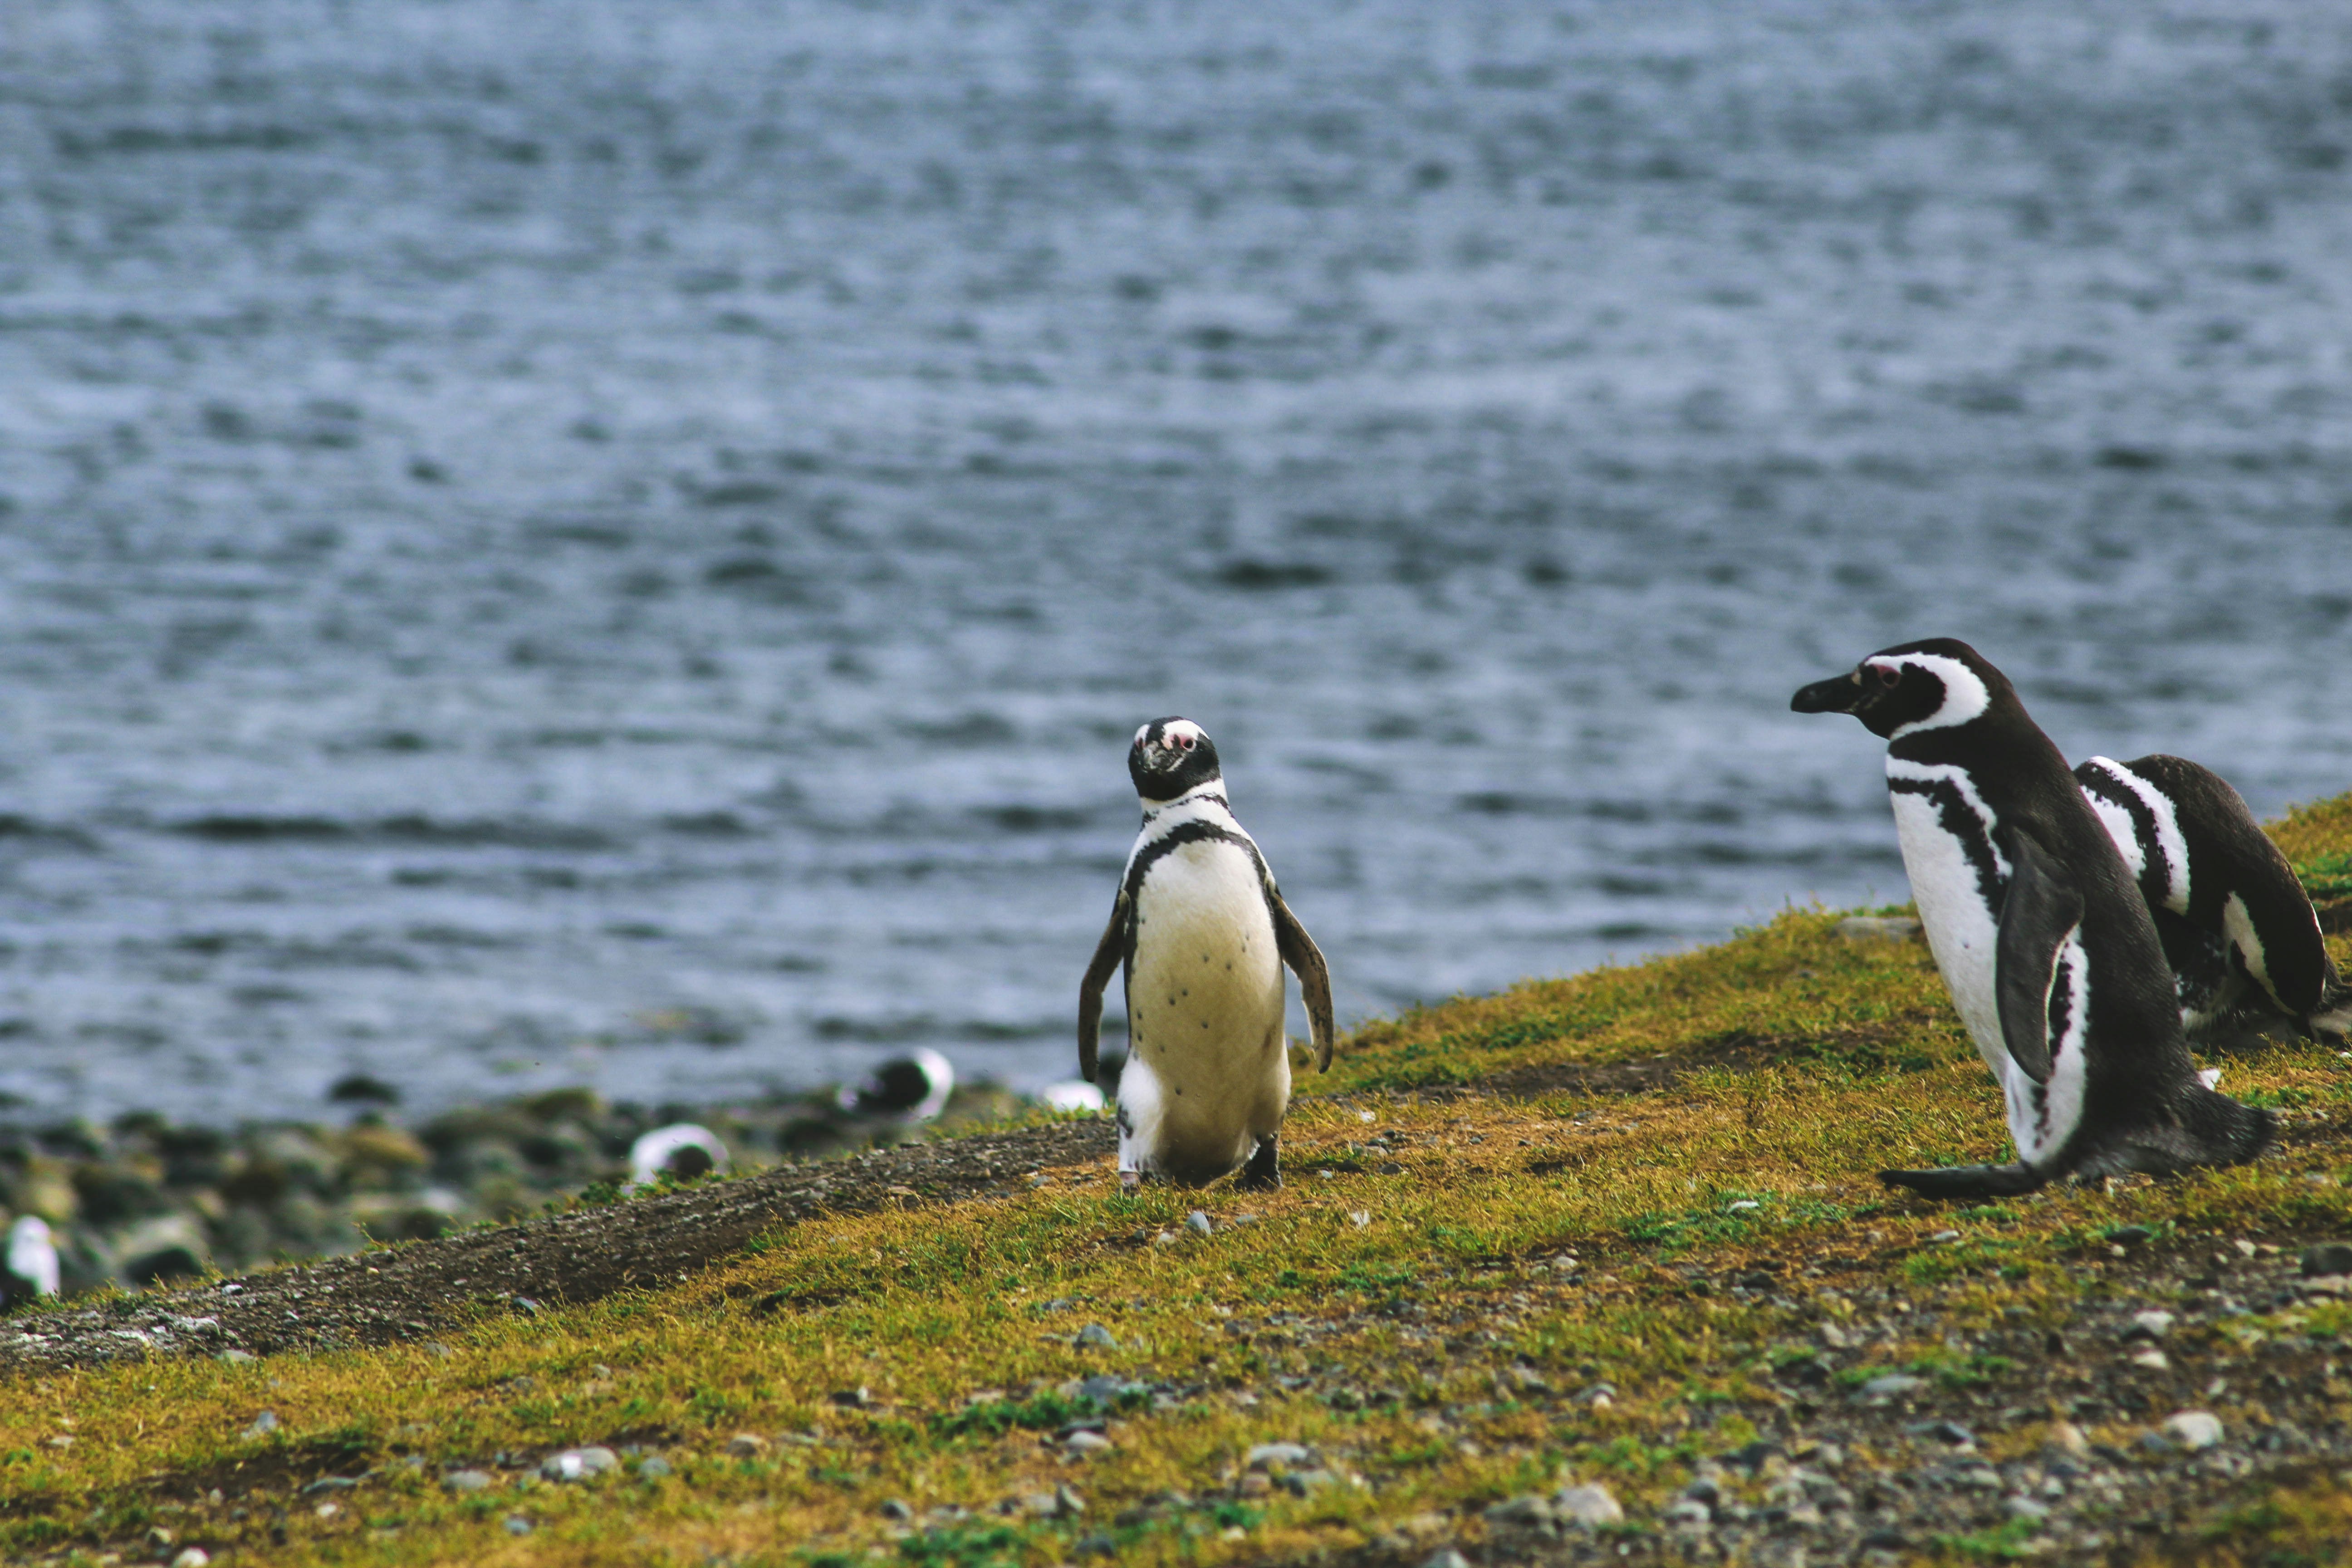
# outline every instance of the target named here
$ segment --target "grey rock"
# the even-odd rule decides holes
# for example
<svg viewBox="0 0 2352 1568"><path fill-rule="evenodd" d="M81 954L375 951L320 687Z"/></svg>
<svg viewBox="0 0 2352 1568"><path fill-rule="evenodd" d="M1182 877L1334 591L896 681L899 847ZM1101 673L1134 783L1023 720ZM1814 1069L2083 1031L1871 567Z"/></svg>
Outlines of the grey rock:
<svg viewBox="0 0 2352 1568"><path fill-rule="evenodd" d="M1091 1454L1109 1450L1116 1446L1112 1440L1099 1433L1091 1430L1081 1429L1071 1432L1063 1441L1064 1448L1077 1454Z"/></svg>
<svg viewBox="0 0 2352 1568"><path fill-rule="evenodd" d="M2168 1333L2177 1320L2173 1313L2152 1310L2136 1313L2121 1337L2126 1342L2155 1342Z"/></svg>
<svg viewBox="0 0 2352 1568"><path fill-rule="evenodd" d="M879 1510L884 1517L892 1521L903 1522L912 1521L916 1515L910 1505L900 1499L886 1500L880 1506Z"/></svg>
<svg viewBox="0 0 2352 1568"><path fill-rule="evenodd" d="M1925 1424L1912 1429L1918 1435L1955 1448L1973 1448L1976 1441L1973 1433L1968 1428L1949 1420Z"/></svg>
<svg viewBox="0 0 2352 1568"><path fill-rule="evenodd" d="M457 1493L468 1493L487 1490L495 1484L494 1479L488 1472L475 1468L465 1468L446 1473L440 1482L446 1489Z"/></svg>
<svg viewBox="0 0 2352 1568"><path fill-rule="evenodd" d="M1210 1215L1202 1211L1194 1210L1188 1214L1186 1220L1187 1226L1198 1235L1206 1236L1213 1234L1213 1226Z"/></svg>
<svg viewBox="0 0 2352 1568"><path fill-rule="evenodd" d="M2224 1436L2222 1423L2211 1414L2200 1410L2177 1413L2164 1422L2161 1430L2165 1436L2189 1452L2199 1452L2220 1445Z"/></svg>
<svg viewBox="0 0 2352 1568"><path fill-rule="evenodd" d="M2316 1245L2304 1250L2301 1259L2301 1272L2304 1278L2352 1275L2352 1245L2337 1243Z"/></svg>
<svg viewBox="0 0 2352 1568"><path fill-rule="evenodd" d="M2046 1504L2022 1495L2007 1499L2005 1507L2010 1517L2039 1524L2046 1521L2052 1511Z"/></svg>
<svg viewBox="0 0 2352 1568"><path fill-rule="evenodd" d="M1884 1404L1910 1394L1926 1386L1926 1379L1905 1373L1890 1373L1868 1380L1856 1391L1855 1397L1866 1403Z"/></svg>
<svg viewBox="0 0 2352 1568"><path fill-rule="evenodd" d="M618 1468L619 1457L610 1448L599 1445L587 1447L563 1450L549 1457L541 1467L541 1474L550 1480L571 1482L592 1479Z"/></svg>
<svg viewBox="0 0 2352 1568"><path fill-rule="evenodd" d="M220 1352L215 1359L221 1362L233 1365L252 1363L258 1359L250 1352L233 1347Z"/></svg>
<svg viewBox="0 0 2352 1568"><path fill-rule="evenodd" d="M1313 1461L1313 1452L1303 1445L1288 1442L1275 1442L1256 1446L1248 1450L1244 1462L1245 1468L1252 1470L1265 1470L1277 1466L1286 1468L1308 1467Z"/></svg>
<svg viewBox="0 0 2352 1568"><path fill-rule="evenodd" d="M1484 1511L1483 1518L1489 1527L1505 1530L1557 1531L1557 1517L1549 1500L1536 1495L1525 1495L1492 1505Z"/></svg>
<svg viewBox="0 0 2352 1568"><path fill-rule="evenodd" d="M1606 1487L1596 1482L1560 1489L1550 1500L1554 1513L1564 1522L1574 1522L1589 1529L1623 1521L1623 1510Z"/></svg>
<svg viewBox="0 0 2352 1568"><path fill-rule="evenodd" d="M1708 1504L1690 1497L1685 1497L1670 1505L1663 1511L1661 1517L1669 1526L1701 1527L1708 1525L1712 1519L1712 1510Z"/></svg>
<svg viewBox="0 0 2352 1568"><path fill-rule="evenodd" d="M507 1518L503 1525L509 1534L519 1536L530 1534L533 1527L530 1521L520 1515Z"/></svg>
<svg viewBox="0 0 2352 1568"><path fill-rule="evenodd" d="M281 1424L279 1418L271 1410L263 1410L241 1434L244 1439L258 1439L279 1430Z"/></svg>
<svg viewBox="0 0 2352 1568"><path fill-rule="evenodd" d="M653 1455L646 1458L639 1465L637 1474L643 1479L657 1479L666 1478L674 1473L673 1466L661 1455Z"/></svg>
<svg viewBox="0 0 2352 1568"><path fill-rule="evenodd" d="M1284 1478L1281 1484L1296 1495L1305 1497L1340 1484L1342 1479L1338 1473L1327 1468L1320 1468L1292 1472Z"/></svg>
<svg viewBox="0 0 2352 1568"><path fill-rule="evenodd" d="M1921 921L1912 917L1850 916L1840 921L1833 930L1838 938L1850 942L1909 941L1919 937L1922 932Z"/></svg>
<svg viewBox="0 0 2352 1568"><path fill-rule="evenodd" d="M1085 1326L1076 1336L1076 1343L1082 1347L1114 1349L1118 1347L1119 1342L1108 1329L1097 1323L1091 1323Z"/></svg>
<svg viewBox="0 0 2352 1568"><path fill-rule="evenodd" d="M1419 1568L1472 1568L1467 1559L1458 1551L1450 1547L1441 1549L1433 1554L1421 1564Z"/></svg>

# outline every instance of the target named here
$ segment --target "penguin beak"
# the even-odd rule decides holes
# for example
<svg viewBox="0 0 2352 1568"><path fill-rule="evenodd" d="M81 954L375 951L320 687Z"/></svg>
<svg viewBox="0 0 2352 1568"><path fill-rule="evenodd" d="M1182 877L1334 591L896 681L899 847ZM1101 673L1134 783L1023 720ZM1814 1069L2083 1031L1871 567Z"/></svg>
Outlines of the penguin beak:
<svg viewBox="0 0 2352 1568"><path fill-rule="evenodd" d="M1801 688L1790 700L1790 710L1803 713L1853 712L1867 692L1855 674L1848 674L1814 682Z"/></svg>

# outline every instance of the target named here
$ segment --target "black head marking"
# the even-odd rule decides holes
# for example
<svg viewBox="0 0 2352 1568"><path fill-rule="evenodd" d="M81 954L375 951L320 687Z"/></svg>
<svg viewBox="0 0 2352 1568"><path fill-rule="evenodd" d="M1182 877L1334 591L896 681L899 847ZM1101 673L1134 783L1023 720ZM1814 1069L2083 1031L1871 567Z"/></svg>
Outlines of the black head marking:
<svg viewBox="0 0 2352 1568"><path fill-rule="evenodd" d="M1874 734L1887 739L1921 730L1956 727L1971 721L1998 707L2016 705L2013 689L2004 676L1967 644L1951 638L1931 638L1895 646L1867 656L1850 674L1811 683L1793 694L1790 708L1798 712L1845 712L1854 715Z"/></svg>
<svg viewBox="0 0 2352 1568"><path fill-rule="evenodd" d="M1222 777L1215 746L1199 725L1183 718L1171 716L1153 721L1138 730L1128 758L1130 775L1139 796L1148 802L1168 802Z"/></svg>

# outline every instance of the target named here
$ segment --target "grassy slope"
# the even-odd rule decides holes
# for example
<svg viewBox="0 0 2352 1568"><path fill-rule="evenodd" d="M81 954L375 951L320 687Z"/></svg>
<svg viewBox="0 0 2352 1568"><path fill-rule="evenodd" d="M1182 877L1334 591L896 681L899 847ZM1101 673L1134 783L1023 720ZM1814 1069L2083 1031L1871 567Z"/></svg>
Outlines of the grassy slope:
<svg viewBox="0 0 2352 1568"><path fill-rule="evenodd" d="M1954 1321L1990 1321L2006 1307L2055 1321L2098 1282L2079 1262L2084 1239L2119 1222L2203 1234L2345 1235L2350 1192L2305 1180L2309 1154L2174 1182L2063 1191L1965 1215L1890 1197L1867 1175L1877 1167L2006 1155L1996 1098L1920 945L1838 941L1831 915L1796 910L1718 947L1426 1008L1360 1030L1319 1089L1347 1097L1300 1104L1286 1139L1293 1180L1278 1195L1118 1194L1106 1169L1064 1170L1015 1199L802 1225L727 1266L663 1289L528 1319L489 1318L436 1344L230 1364L154 1361L16 1384L0 1409L0 1556L17 1561L111 1551L156 1561L151 1527L233 1555L290 1563L815 1562L882 1546L895 1562L1060 1563L1083 1535L1107 1531L1131 1563L1264 1561L1423 1531L1433 1510L1475 1519L1483 1504L1570 1476L1605 1479L1631 1503L1670 1496L1696 1457L1753 1435L1734 1410L1769 1407L1763 1374L1790 1329L1767 1303L1671 1290L1692 1263L1714 1272L1858 1246L1886 1285L1938 1292ZM1554 1064L1632 1061L1669 1052L1763 1061L1636 1096L1445 1099L1402 1091ZM1165 1490L1214 1491L1251 1444L1314 1443L1369 1484L1154 1512L1135 1508ZM1074 1461L1039 1441L1066 1414L1055 1386L1104 1370L1200 1392L1118 1416L1110 1451ZM2352 1513L2325 1485L2233 1516L2203 1561L2252 1561L2286 1545L2330 1556ZM2352 1101L2333 1053L2284 1046L2231 1062L2228 1089L2313 1115ZM675 1473L517 1491L510 1479L559 1445L647 1443ZM2352 850L2352 795L2293 814L2277 830L2299 865L2339 865ZM1612 1407L1539 1412L1501 1377L1525 1361L1566 1390L1604 1376L1621 1391ZM1436 1324L1460 1310L1484 1330L1438 1353L1367 1309L1402 1298ZM883 1502L970 1508L971 1521L898 1544ZM995 1505L1064 1484L1087 1500L1084 1520L1003 1516ZM1585 1260L1579 1289L1513 1300L1563 1249ZM453 1496L436 1479L461 1461L500 1472L492 1492ZM1270 1314L1340 1311L1326 1337L1262 1331ZM725 1447L740 1431L814 1436L745 1459ZM301 1494L304 1480L373 1468L362 1489ZM1939 1341L1881 1352L1889 1367L1948 1357ZM1116 1349L1068 1343L1085 1323L1110 1329ZM238 1436L266 1408L283 1424L267 1437ZM863 1384L875 1405L845 1409L831 1395ZM1195 1205L1219 1222L1208 1238L1182 1226ZM1950 1226L1962 1239L1928 1252L1911 1245ZM1456 1420L1437 1435L1422 1413L1442 1405ZM2040 1441L2032 1422L1988 1445Z"/></svg>

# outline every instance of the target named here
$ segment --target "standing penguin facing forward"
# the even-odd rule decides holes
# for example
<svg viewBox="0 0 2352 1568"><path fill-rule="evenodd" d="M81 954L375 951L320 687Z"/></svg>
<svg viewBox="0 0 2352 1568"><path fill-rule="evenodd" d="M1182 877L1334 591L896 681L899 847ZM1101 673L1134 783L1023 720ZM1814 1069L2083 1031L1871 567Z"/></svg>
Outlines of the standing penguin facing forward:
<svg viewBox="0 0 2352 1568"><path fill-rule="evenodd" d="M1111 916L1081 986L1078 1034L1081 1075L1096 1079L1102 990L1123 963L1130 1041L1118 1091L1118 1168L1122 1187L1134 1187L1147 1173L1186 1186L1202 1185L1243 1166L1242 1186L1265 1189L1280 1185L1277 1138L1289 1097L1290 1073L1285 1033L1285 963L1299 975L1319 1070L1328 1068L1332 1050L1332 1009L1328 968L1318 949L1284 901L1264 858L1228 807L1214 746L1198 724L1172 716L1142 726L1129 749L1129 769L1143 807L1142 826L1129 857Z"/></svg>
<svg viewBox="0 0 2352 1568"><path fill-rule="evenodd" d="M2007 679L1964 642L1930 638L1869 655L1852 673L1804 686L1790 701L1797 712L1849 712L1889 743L1885 767L1905 864L1929 945L1968 1031L2003 1089L2017 1163L1880 1173L1884 1180L1939 1198L2026 1193L2061 1176L2167 1172L2252 1160L2269 1142L2274 1119L2214 1092L2200 1079L2187 1047L2172 974L2145 900L2114 841L2054 744L2033 724Z"/></svg>

